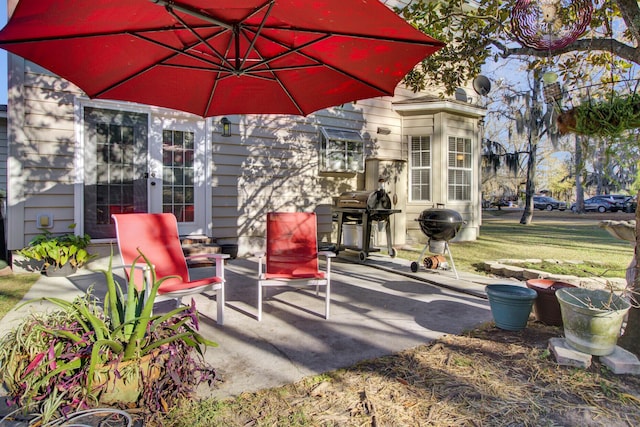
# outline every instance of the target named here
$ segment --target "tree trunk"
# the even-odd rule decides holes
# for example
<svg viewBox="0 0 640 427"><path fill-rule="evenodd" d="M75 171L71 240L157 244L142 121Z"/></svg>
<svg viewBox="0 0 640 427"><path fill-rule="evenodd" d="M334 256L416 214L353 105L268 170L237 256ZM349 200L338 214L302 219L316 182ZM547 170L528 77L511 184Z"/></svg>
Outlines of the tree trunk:
<svg viewBox="0 0 640 427"><path fill-rule="evenodd" d="M636 208L635 216L636 224L636 239L634 251L635 265L632 281L629 291L631 292L632 306L628 313L628 317L624 335L620 339L618 343L621 347L631 352L640 357L640 309L637 305L637 299L636 290L640 289L640 258L639 254L640 242L640 209ZM637 195L640 199L640 190Z"/></svg>
<svg viewBox="0 0 640 427"><path fill-rule="evenodd" d="M576 194L576 200L575 204L576 208L576 212L584 213L584 190L582 184L583 155L582 143L583 143L581 136L575 135L575 172Z"/></svg>
<svg viewBox="0 0 640 427"><path fill-rule="evenodd" d="M541 81L538 74L534 72L534 80L532 88L532 95L529 101L532 104L525 107L529 109L529 118L527 122L529 159L528 157L525 197L525 205L522 216L520 220L520 224L528 225L532 222L533 214L533 198L535 191L535 179L537 160L537 146L540 138L542 125L542 108L539 101Z"/></svg>
<svg viewBox="0 0 640 427"><path fill-rule="evenodd" d="M525 191L525 204L522 216L520 220L520 224L527 225L531 223L533 215L533 196L535 192L535 172L536 156L537 144L532 144L530 138L529 149L529 157L527 165L527 175Z"/></svg>

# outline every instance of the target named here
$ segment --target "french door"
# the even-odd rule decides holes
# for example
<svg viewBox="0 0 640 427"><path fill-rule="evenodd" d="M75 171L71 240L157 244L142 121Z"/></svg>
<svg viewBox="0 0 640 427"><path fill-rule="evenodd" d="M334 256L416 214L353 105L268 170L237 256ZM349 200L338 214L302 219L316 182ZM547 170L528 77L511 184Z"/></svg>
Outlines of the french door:
<svg viewBox="0 0 640 427"><path fill-rule="evenodd" d="M205 234L206 227L205 194L206 169L205 164L206 141L205 122L201 120L190 120L167 116L85 107L84 114L84 231L94 238L115 238L115 231L111 218L113 213L156 212L170 212L177 217L181 234Z"/></svg>
<svg viewBox="0 0 640 427"><path fill-rule="evenodd" d="M173 116L154 115L152 119L152 136L150 146L149 189L149 200L151 212L159 212L172 213L177 217L181 234L206 234L206 211L204 202L206 190L206 141L205 122L201 120L193 120L177 118Z"/></svg>

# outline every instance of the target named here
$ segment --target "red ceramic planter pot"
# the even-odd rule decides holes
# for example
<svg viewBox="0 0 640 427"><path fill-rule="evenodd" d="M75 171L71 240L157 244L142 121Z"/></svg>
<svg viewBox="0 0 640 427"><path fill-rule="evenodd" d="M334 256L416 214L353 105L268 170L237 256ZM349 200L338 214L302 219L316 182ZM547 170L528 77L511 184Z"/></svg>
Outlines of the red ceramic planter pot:
<svg viewBox="0 0 640 427"><path fill-rule="evenodd" d="M547 325L556 326L563 326L562 317L559 303L555 294L556 290L568 287L574 288L575 286L569 283L544 279L531 279L526 281L527 287L534 290L538 295L534 303L534 313L537 320Z"/></svg>

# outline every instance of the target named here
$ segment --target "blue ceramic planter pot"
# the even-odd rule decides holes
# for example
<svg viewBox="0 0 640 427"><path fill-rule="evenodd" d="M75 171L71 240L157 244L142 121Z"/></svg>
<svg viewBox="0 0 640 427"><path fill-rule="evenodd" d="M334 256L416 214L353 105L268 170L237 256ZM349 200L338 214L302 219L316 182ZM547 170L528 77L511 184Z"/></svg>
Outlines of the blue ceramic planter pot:
<svg viewBox="0 0 640 427"><path fill-rule="evenodd" d="M486 291L495 323L498 328L511 331L518 331L525 328L535 300L538 297L536 291L522 286L503 284L495 284L486 286Z"/></svg>

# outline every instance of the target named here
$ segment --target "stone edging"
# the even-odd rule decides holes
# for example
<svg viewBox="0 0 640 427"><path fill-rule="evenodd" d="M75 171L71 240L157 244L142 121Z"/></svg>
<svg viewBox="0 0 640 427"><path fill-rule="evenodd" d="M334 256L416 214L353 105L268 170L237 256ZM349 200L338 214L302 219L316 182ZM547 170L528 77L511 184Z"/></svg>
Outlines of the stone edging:
<svg viewBox="0 0 640 427"><path fill-rule="evenodd" d="M614 290L624 290L627 284L626 279L620 278L580 277L569 275L554 274L539 270L529 268L519 267L518 264L531 263L529 264L542 263L543 259L500 259L493 261L484 261L483 266L485 271L494 275L502 277L511 278L524 281L534 279L546 279L568 283L582 288L593 289L605 289L610 290L609 285L613 285ZM562 261L547 259L543 261L562 263ZM582 263L579 261L563 261L567 263Z"/></svg>

